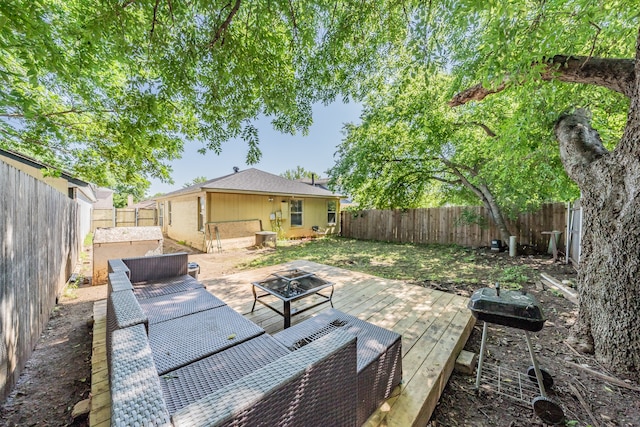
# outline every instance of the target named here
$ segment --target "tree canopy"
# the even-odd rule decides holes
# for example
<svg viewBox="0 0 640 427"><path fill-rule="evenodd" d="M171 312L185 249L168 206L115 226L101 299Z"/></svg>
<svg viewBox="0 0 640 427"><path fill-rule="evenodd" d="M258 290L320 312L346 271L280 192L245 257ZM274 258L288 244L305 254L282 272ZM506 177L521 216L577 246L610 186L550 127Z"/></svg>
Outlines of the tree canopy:
<svg viewBox="0 0 640 427"><path fill-rule="evenodd" d="M183 184L183 188L185 188L208 181L208 178L205 176L198 176L193 179Z"/></svg>
<svg viewBox="0 0 640 427"><path fill-rule="evenodd" d="M359 2L275 1L242 1L182 2L151 0L109 2L44 0L40 1L11 0L0 3L0 80L0 143L70 170L103 186L147 176L170 180L170 161L180 156L185 143L200 143L202 151L220 152L222 142L240 136L248 145L247 162L254 163L260 158L259 135L253 123L260 115L271 117L274 128L287 133L304 132L311 125L312 103L359 97L372 77L376 61L389 46L403 39L405 18L402 8L385 1L370 5Z"/></svg>
<svg viewBox="0 0 640 427"><path fill-rule="evenodd" d="M313 177L320 178L320 175L314 172L306 170L304 167L298 165L295 169L288 169L279 176L292 180L299 180L303 178L307 178L311 179Z"/></svg>
<svg viewBox="0 0 640 427"><path fill-rule="evenodd" d="M513 98L489 100L481 105L455 110L447 106L452 79L444 75L429 75L423 70L408 72L404 68L389 84L371 94L365 102L361 125L346 125L346 137L338 147L336 163L330 172L334 182L339 183L363 207L390 208L423 207L434 201L432 195L434 187L441 202L480 203L485 196L493 198L507 215L537 208L542 201L574 199L578 194L562 168L553 133L553 119L549 115L544 123L527 123L520 112L531 107L528 102ZM543 98L534 101L539 109L548 108L549 99Z"/></svg>

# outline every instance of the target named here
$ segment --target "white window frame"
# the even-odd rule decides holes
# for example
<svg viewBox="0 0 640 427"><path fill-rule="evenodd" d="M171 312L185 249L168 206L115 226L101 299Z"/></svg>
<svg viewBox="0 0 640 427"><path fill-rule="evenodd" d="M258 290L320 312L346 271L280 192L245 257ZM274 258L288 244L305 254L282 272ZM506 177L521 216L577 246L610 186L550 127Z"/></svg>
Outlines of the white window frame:
<svg viewBox="0 0 640 427"><path fill-rule="evenodd" d="M328 225L335 225L337 221L337 214L338 202L335 200L329 200L327 203L327 221ZM331 215L333 215L333 221L329 220ZM333 210L329 208L333 203Z"/></svg>
<svg viewBox="0 0 640 427"><path fill-rule="evenodd" d="M204 197L197 197L197 202L198 224L198 231L204 232L205 228L205 212L206 206Z"/></svg>
<svg viewBox="0 0 640 427"><path fill-rule="evenodd" d="M292 199L290 202L290 207L289 211L290 221L291 227L302 227L303 225L303 210L304 212L303 200L299 199ZM300 216L300 222L299 224L295 223L293 219L295 214ZM298 210L294 210L294 204L299 204L299 212Z"/></svg>

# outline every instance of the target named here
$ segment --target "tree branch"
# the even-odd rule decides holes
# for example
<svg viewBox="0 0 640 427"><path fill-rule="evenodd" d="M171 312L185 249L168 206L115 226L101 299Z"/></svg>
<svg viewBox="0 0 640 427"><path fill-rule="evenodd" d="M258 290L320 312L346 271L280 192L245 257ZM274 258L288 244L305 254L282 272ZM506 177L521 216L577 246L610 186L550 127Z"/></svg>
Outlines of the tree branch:
<svg viewBox="0 0 640 427"><path fill-rule="evenodd" d="M590 124L590 115L588 111L580 109L573 114L562 115L558 120L554 128L554 132L560 147L560 157L570 178L580 185L590 179L586 171L594 161L607 154L608 150L604 147L597 131L592 128Z"/></svg>
<svg viewBox="0 0 640 427"><path fill-rule="evenodd" d="M492 138L497 136L488 126L480 122L461 122L463 123L458 123L455 125L462 126L474 125L482 128L488 136Z"/></svg>
<svg viewBox="0 0 640 427"><path fill-rule="evenodd" d="M634 59L596 58L580 56L571 56L557 55L543 62L543 68L540 78L545 81L554 80L570 83L592 84L610 89L623 94L629 97L633 96L633 88L635 80ZM487 96L501 91L514 83L508 79L494 88L488 89L478 84L455 95L448 104L451 107L459 106L471 101L481 101ZM538 65L534 62L533 66Z"/></svg>
<svg viewBox="0 0 640 427"><path fill-rule="evenodd" d="M217 43L232 21L240 6L241 0L236 0L236 1L233 7L225 20L217 30L212 40L210 41L209 46L211 48Z"/></svg>
<svg viewBox="0 0 640 427"><path fill-rule="evenodd" d="M153 15L152 24L150 32L150 41L153 37L153 34L155 29L155 25L157 21L157 13L160 0L156 0L154 6L153 11Z"/></svg>
<svg viewBox="0 0 640 427"><path fill-rule="evenodd" d="M114 110L84 110L70 109L70 110L41 114L38 116L45 117L49 117L61 115L72 114L98 113L114 113ZM15 118L22 118L26 116L22 113L0 113L0 117Z"/></svg>
<svg viewBox="0 0 640 427"><path fill-rule="evenodd" d="M596 28L596 33L593 40L590 52L588 56L585 60L582 66L583 67L585 66L589 59L591 59L596 45L597 39L601 31L601 27L600 27L596 24L592 22L589 22L592 26Z"/></svg>

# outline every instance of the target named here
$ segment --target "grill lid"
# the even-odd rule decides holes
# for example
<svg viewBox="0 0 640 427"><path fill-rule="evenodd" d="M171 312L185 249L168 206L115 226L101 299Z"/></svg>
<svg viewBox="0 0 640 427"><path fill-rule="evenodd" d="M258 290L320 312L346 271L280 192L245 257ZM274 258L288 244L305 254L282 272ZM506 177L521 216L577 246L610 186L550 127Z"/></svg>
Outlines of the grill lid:
<svg viewBox="0 0 640 427"><path fill-rule="evenodd" d="M477 319L506 326L533 331L538 331L542 329L545 319L542 309L536 299L531 295L523 291L500 291L499 288L482 288L475 291L471 297L468 306L472 313Z"/></svg>

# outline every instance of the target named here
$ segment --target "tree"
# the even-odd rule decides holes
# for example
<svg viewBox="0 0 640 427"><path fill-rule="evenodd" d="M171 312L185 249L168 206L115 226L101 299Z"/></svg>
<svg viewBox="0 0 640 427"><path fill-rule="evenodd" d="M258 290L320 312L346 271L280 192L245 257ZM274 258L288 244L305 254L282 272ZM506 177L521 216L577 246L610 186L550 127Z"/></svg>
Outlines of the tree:
<svg viewBox="0 0 640 427"><path fill-rule="evenodd" d="M640 288L637 281L640 273L640 191L640 37L636 2L618 1L603 3L585 1L549 1L535 3L515 2L494 3L460 2L438 17L451 25L456 21L467 42L463 44L453 38L445 39L455 65L451 71L457 76L461 90L451 100L451 106L469 104L474 108L480 100L503 96L538 97L536 89L546 85L555 89L556 96L570 99L575 89L568 84L577 84L592 95L590 102L576 103L573 107L587 107L592 114L581 108L574 108L561 115L561 111L542 111L533 115L552 114L557 118L554 130L564 168L580 189L583 209L583 236L582 257L578 275L578 288L580 304L578 320L573 329L573 340L584 351L595 351L596 358L608 368L640 379ZM618 141L619 131L611 132L602 124L607 122L606 109L611 107L616 114L622 107L626 110L627 118ZM599 135L593 126L607 131Z"/></svg>
<svg viewBox="0 0 640 427"><path fill-rule="evenodd" d="M186 188L194 185L203 183L209 180L208 179L206 176L198 176L192 180L183 184L183 188Z"/></svg>
<svg viewBox="0 0 640 427"><path fill-rule="evenodd" d="M253 122L260 116L271 117L274 129L287 133L306 132L312 121L312 103L360 97L366 82L372 79L376 59L386 46L403 39L404 10L390 1L377 2L374 6L353 1L343 3L307 1L244 1L178 2L167 0L131 0L99 2L82 0L56 1L7 0L0 4L0 83L0 144L70 170L80 177L107 186L111 181L122 182L141 177L156 177L170 182L170 161L181 156L184 140L202 143L202 151L221 152L221 142L240 137L248 144L247 163L252 164L260 159L259 136ZM391 34L386 28L397 28Z"/></svg>
<svg viewBox="0 0 640 427"><path fill-rule="evenodd" d="M290 180L299 180L305 178L311 179L313 177L320 178L320 175L312 171L308 171L302 167L298 165L295 169L289 169L279 175Z"/></svg>
<svg viewBox="0 0 640 427"><path fill-rule="evenodd" d="M483 205L500 231L502 240L508 241L511 234L507 226L506 218L528 210L537 208L541 202L575 197L574 187L563 172L557 151L551 143L551 128L544 134L535 134L536 128L519 137L529 140L527 144L514 145L512 136L507 130L514 124L504 116L518 109L521 103L513 99L502 100L472 109L453 111L446 105L447 95L452 79L444 75L429 75L422 69L404 67L380 90L372 92L365 102L360 124L345 126L345 138L338 148L336 163L329 172L333 182L337 183L354 198L359 205L380 208L410 208L424 206L425 198L435 185L442 202L457 201Z"/></svg>

